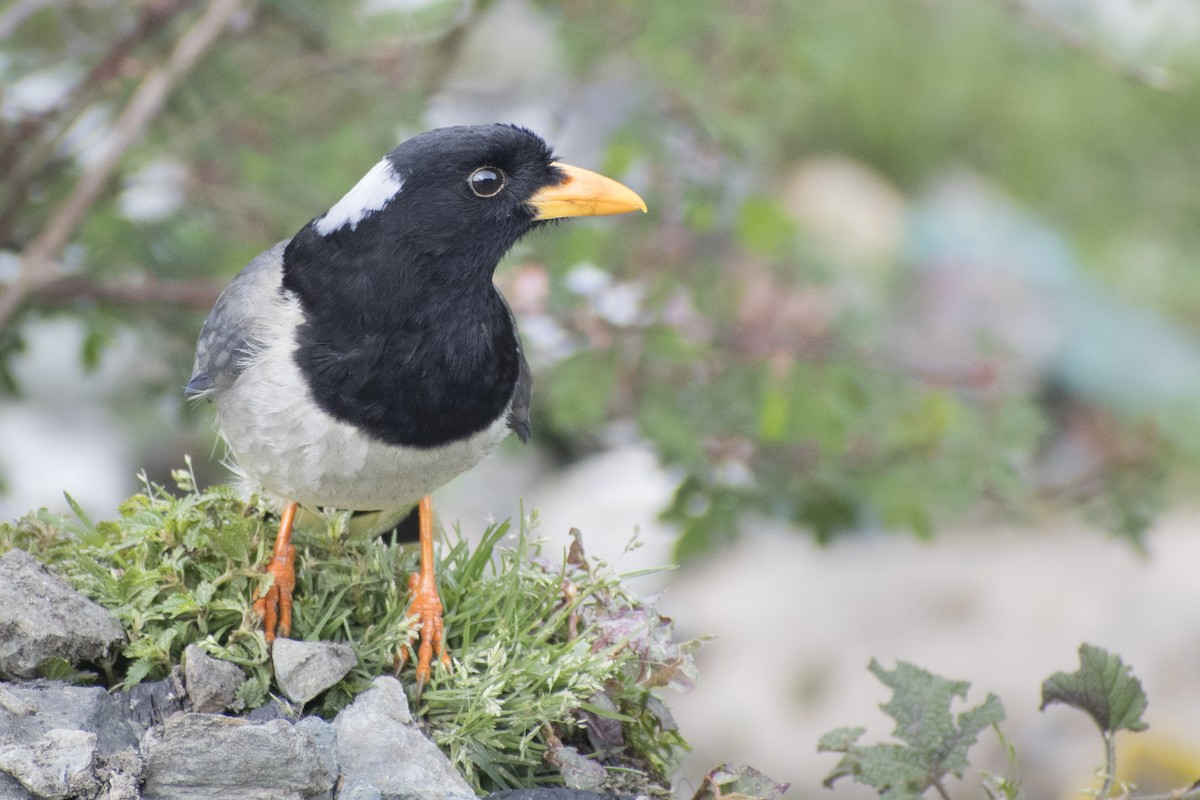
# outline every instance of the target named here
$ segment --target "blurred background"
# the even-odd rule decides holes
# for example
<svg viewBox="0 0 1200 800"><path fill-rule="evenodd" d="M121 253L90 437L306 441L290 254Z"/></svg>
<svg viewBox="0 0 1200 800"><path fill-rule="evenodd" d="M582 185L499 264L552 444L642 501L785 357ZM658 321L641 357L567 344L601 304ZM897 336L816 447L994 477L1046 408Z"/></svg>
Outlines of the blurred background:
<svg viewBox="0 0 1200 800"><path fill-rule="evenodd" d="M1147 790L1185 785L1200 777L1200 512L1200 93L1200 3L1195 0L751 0L654 4L637 0L260 0L12 0L0 8L0 518L65 506L64 490L99 519L139 487L138 471L163 484L189 453L203 484L226 480L208 406L184 401L196 333L219 291L250 258L324 211L394 144L430 126L513 121L542 132L565 160L616 176L647 198L651 214L557 225L520 243L495 278L517 313L535 375L534 445L514 444L439 494L442 520L475 535L487 522L540 508L541 531L555 543L578 526L590 552L628 569L678 562L678 571L639 579L687 635L718 634L699 657L704 686L669 701L694 749L681 774L682 793L719 761L749 762L811 798L837 759L814 752L817 737L836 726L866 724L872 742L891 732L876 706L888 696L864 666L904 659L1003 697L1029 796L1069 796L1092 780L1103 749L1089 722L1057 708L1038 714L1040 680L1072 668L1082 640L1120 652L1147 686L1151 730L1122 743L1123 774ZM1002 749L989 734L990 769L1006 770ZM642 548L622 554L636 529Z"/></svg>

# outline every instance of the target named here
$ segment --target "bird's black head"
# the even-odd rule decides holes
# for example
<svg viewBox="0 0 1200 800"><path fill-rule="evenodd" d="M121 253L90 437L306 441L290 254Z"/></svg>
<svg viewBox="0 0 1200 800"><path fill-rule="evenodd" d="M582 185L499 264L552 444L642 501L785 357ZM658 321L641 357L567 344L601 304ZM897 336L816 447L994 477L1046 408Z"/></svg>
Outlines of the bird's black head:
<svg viewBox="0 0 1200 800"><path fill-rule="evenodd" d="M386 155L337 204L305 226L286 246L283 258L283 288L299 300L304 320L297 328L294 357L315 400L326 412L386 442L429 448L465 438L493 424L514 399L522 365L513 317L490 280L501 257L522 236L542 220L645 210L645 204L629 189L605 177L558 162L545 142L533 133L512 125L442 128L416 136Z"/></svg>
<svg viewBox="0 0 1200 800"><path fill-rule="evenodd" d="M335 272L338 283L371 283L374 291L387 291L387 284L442 286L486 286L502 255L539 222L560 217L618 213L645 207L639 197L613 180L556 161L551 148L535 133L511 124L438 128L410 138L386 155L337 203L302 229L289 245L285 263L289 282L295 283L298 271ZM319 284L333 275L314 276Z"/></svg>

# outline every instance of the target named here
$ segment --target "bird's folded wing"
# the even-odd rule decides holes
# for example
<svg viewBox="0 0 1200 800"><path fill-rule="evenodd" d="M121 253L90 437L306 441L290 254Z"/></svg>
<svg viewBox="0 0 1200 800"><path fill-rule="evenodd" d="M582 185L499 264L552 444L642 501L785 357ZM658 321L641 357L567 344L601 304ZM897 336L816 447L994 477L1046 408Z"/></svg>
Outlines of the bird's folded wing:
<svg viewBox="0 0 1200 800"><path fill-rule="evenodd" d="M511 320L516 339L518 362L518 374L509 408L507 420L508 427L514 432L523 444L527 444L531 433L531 419L532 375L523 351L523 348L515 317L506 300L500 295Z"/></svg>
<svg viewBox="0 0 1200 800"><path fill-rule="evenodd" d="M277 244L252 260L222 293L203 326L198 340L193 372L186 389L189 396L204 396L221 391L231 385L243 369L253 344L253 333L257 323L273 304L281 288L283 254L287 241Z"/></svg>

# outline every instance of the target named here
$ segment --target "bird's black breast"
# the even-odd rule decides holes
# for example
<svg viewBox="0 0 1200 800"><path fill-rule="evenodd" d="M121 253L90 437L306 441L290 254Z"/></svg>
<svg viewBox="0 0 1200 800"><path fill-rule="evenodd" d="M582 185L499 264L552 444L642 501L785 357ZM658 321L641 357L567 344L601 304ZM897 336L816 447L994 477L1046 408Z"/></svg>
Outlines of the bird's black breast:
<svg viewBox="0 0 1200 800"><path fill-rule="evenodd" d="M284 290L297 292L306 316L296 333L295 360L319 408L374 438L391 444L431 448L469 437L495 423L508 407L518 381L521 359L518 335L507 306L490 281L477 287L427 285L422 281L400 284L370 280L376 269L341 275L335 280L297 278L304 270L285 272Z"/></svg>

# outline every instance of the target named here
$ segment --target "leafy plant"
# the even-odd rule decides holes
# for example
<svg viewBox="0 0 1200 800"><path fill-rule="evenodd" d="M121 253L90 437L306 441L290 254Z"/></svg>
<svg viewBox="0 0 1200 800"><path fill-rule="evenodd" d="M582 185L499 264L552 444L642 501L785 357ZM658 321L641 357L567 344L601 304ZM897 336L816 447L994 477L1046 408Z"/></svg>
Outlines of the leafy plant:
<svg viewBox="0 0 1200 800"><path fill-rule="evenodd" d="M892 700L880 707L898 723L892 733L904 744L859 745L858 741L865 732L864 728L839 728L823 736L818 745L818 751L843 753L843 757L825 781L827 787L846 776L877 790L881 797L891 800L916 800L932 787L944 798L949 797L944 785L945 778L951 774L961 779L969 764L967 753L982 731L1003 721L1006 716L999 698L990 693L981 705L953 715L950 707L955 698L965 699L970 683L945 679L902 661L890 673L873 659L868 668L894 692Z"/></svg>
<svg viewBox="0 0 1200 800"><path fill-rule="evenodd" d="M1116 780L1116 748L1115 735L1119 730L1142 731L1149 726L1140 718L1147 706L1148 701L1140 682L1118 656L1086 643L1079 648L1080 668L1072 673L1055 673L1042 684L1042 709L1058 702L1083 711L1091 717L1101 732L1105 745L1104 783L1096 794L1097 798L1108 798Z"/></svg>
<svg viewBox="0 0 1200 800"><path fill-rule="evenodd" d="M944 679L903 661L890 673L873 660L868 668L895 693L890 701L880 707L898 723L892 734L904 743L858 744L866 729L860 727L835 729L821 738L817 751L843 754L842 758L824 782L829 786L845 776L871 788L887 800L914 800L925 796L932 787L945 800L949 798L944 779L951 774L961 779L969 765L968 752L984 729L992 726L1009 756L1010 767L1017 767L1016 751L998 726L1006 718L1001 701L990 693L982 704L953 716L950 707L954 698L965 699L969 683ZM1148 702L1140 682L1120 657L1085 642L1079 649L1080 668L1072 673L1057 672L1043 682L1041 710L1052 704L1063 704L1087 713L1098 726L1106 745L1102 784L1094 793L1095 800L1108 800L1116 784L1116 732L1123 730L1135 732L1148 728L1142 717ZM991 800L1014 800L1022 796L1019 779L984 773L984 788ZM1200 797L1200 780L1193 784L1163 795L1138 795L1130 785L1121 788L1125 800L1195 800Z"/></svg>
<svg viewBox="0 0 1200 800"><path fill-rule="evenodd" d="M531 534L537 514L530 514L513 534L507 522L489 527L474 548L456 532L438 562L453 669L437 669L413 709L461 772L481 791L543 783L577 783L589 769L600 786L660 793L684 742L653 691L660 686L690 686L693 644L675 644L671 622L629 591L610 567L588 560L580 542L557 562L544 558ZM100 667L109 685L120 689L164 676L180 662L184 647L194 642L211 655L240 665L248 677L239 697L250 709L268 700L271 684L270 654L251 603L267 579L261 569L274 534L274 522L226 486L198 490L190 470L175 472L179 496L151 483L121 506L118 519L93 523L78 507L74 517L39 512L0 527L0 553L16 546L29 551L121 620L129 639L119 654ZM359 664L343 681L316 699L307 711L331 718L379 674L396 671L413 686L413 657L398 666L398 655L409 647L413 632L406 617L406 576L417 566L415 550L354 533L350 516L338 514L304 520L295 533L297 582L292 636L302 639L343 640L353 645ZM83 678L66 664L45 665L57 677Z"/></svg>

